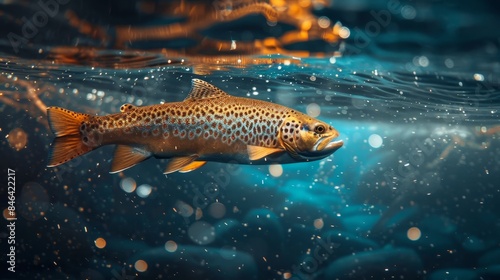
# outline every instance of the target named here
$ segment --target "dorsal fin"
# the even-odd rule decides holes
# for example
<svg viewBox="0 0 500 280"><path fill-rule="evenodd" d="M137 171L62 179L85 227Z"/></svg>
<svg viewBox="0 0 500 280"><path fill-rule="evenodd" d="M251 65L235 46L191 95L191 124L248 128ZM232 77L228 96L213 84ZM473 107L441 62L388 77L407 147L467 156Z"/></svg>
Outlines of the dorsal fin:
<svg viewBox="0 0 500 280"><path fill-rule="evenodd" d="M186 98L185 101L190 100L198 100L208 98L216 98L220 97L229 96L229 95L220 89L209 83L199 79L192 79L192 88L190 92Z"/></svg>
<svg viewBox="0 0 500 280"><path fill-rule="evenodd" d="M122 112L122 113L130 110L134 108L135 108L135 106L131 104L127 103L123 104L120 108L120 112Z"/></svg>

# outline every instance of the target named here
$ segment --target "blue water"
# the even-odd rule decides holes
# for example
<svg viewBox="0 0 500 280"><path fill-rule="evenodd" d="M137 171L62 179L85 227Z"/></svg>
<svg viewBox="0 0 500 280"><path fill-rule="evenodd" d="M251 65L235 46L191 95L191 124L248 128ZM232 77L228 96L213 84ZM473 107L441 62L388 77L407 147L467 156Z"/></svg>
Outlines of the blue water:
<svg viewBox="0 0 500 280"><path fill-rule="evenodd" d="M114 25L151 26L177 22L175 17L152 16L139 8L144 1L59 1L57 13L30 38L13 45L8 34L23 34L24 17L30 20L41 8L35 3L0 1L0 125L2 180L7 183L7 169L15 170L16 189L15 272L8 271L9 237L6 183L1 186L2 225L0 229L2 279L496 279L500 278L500 163L500 59L499 5L485 1L339 1L312 9L315 18L328 17L332 24L338 20L350 30L350 37L337 43L313 40L285 45L289 53L254 53L234 54L229 50L218 50L225 55L218 63L200 59L217 57L218 49L195 49L201 38L131 42L117 48ZM204 79L233 95L264 100L286 105L328 122L338 130L345 146L321 161L275 166L253 166L211 163L191 173L162 175L168 160L151 159L120 174L109 174L113 151L110 145L55 168L47 168L47 155L53 136L47 125L44 106L59 106L81 112L102 115L117 112L124 102L139 106L183 100L189 91L191 78ZM218 23L202 28L200 35L239 45L245 42L282 34L294 27L287 23L268 24L262 15L250 15L230 23ZM65 18L68 9L104 30L114 40L103 41L71 26ZM306 56L291 51L309 51Z"/></svg>

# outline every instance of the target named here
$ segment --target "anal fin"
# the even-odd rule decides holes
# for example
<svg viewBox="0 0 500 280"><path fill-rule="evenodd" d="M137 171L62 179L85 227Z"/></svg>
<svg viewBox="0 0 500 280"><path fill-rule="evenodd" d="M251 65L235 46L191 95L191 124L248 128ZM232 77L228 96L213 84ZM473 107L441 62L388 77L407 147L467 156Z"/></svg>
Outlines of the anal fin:
<svg viewBox="0 0 500 280"><path fill-rule="evenodd" d="M247 149L250 161L251 160L258 160L272 154L280 152L284 152L284 150L279 148L273 148L257 146L249 145L248 144Z"/></svg>
<svg viewBox="0 0 500 280"><path fill-rule="evenodd" d="M124 145L118 145L115 151L110 173L116 173L122 171L131 167L147 159L151 156L151 153L142 149L135 147Z"/></svg>
<svg viewBox="0 0 500 280"><path fill-rule="evenodd" d="M207 163L206 161L193 161L193 162L185 166L178 170L181 173L185 173L190 172L197 169L201 167Z"/></svg>
<svg viewBox="0 0 500 280"><path fill-rule="evenodd" d="M164 174L169 174L180 170L188 166L194 162L198 157L198 155L190 155L192 156L181 157L177 157L172 159L167 166L166 171L165 169ZM185 172L192 171L190 170L189 170Z"/></svg>

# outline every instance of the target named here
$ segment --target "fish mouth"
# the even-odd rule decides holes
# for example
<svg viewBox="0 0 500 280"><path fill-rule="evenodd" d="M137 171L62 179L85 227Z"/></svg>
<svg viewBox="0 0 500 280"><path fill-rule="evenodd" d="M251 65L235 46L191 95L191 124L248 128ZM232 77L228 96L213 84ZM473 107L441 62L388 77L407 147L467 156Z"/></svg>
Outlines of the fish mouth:
<svg viewBox="0 0 500 280"><path fill-rule="evenodd" d="M326 152L333 152L343 146L343 141L341 140L334 140L337 136L338 135L333 135L329 137L326 137L318 142L315 147L316 152L317 151Z"/></svg>
<svg viewBox="0 0 500 280"><path fill-rule="evenodd" d="M323 150L327 150L333 152L342 147L343 145L343 140L339 140L333 141L332 139L323 149Z"/></svg>

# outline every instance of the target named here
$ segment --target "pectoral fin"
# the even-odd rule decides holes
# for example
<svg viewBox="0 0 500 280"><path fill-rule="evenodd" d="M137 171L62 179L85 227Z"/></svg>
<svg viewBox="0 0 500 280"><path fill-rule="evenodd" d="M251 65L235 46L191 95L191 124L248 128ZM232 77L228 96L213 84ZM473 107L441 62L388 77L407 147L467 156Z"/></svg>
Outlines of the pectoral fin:
<svg viewBox="0 0 500 280"><path fill-rule="evenodd" d="M173 158L169 163L167 166L166 171L165 169L164 174L167 174L172 173L177 171L181 171L183 168L187 168L188 171L187 172L195 169L192 169L186 167L190 166L198 157L198 155L192 155L190 156Z"/></svg>
<svg viewBox="0 0 500 280"><path fill-rule="evenodd" d="M179 170L177 170L181 173L185 173L190 172L199 168L206 164L206 161L193 161L193 162L185 166Z"/></svg>
<svg viewBox="0 0 500 280"><path fill-rule="evenodd" d="M258 160L267 156L271 154L279 152L283 152L285 150L278 148L273 148L257 146L249 145L248 144L247 149L250 161L251 160Z"/></svg>
<svg viewBox="0 0 500 280"><path fill-rule="evenodd" d="M116 173L122 171L131 167L145 160L151 156L151 153L145 150L135 147L124 145L118 145L115 151L110 173Z"/></svg>

